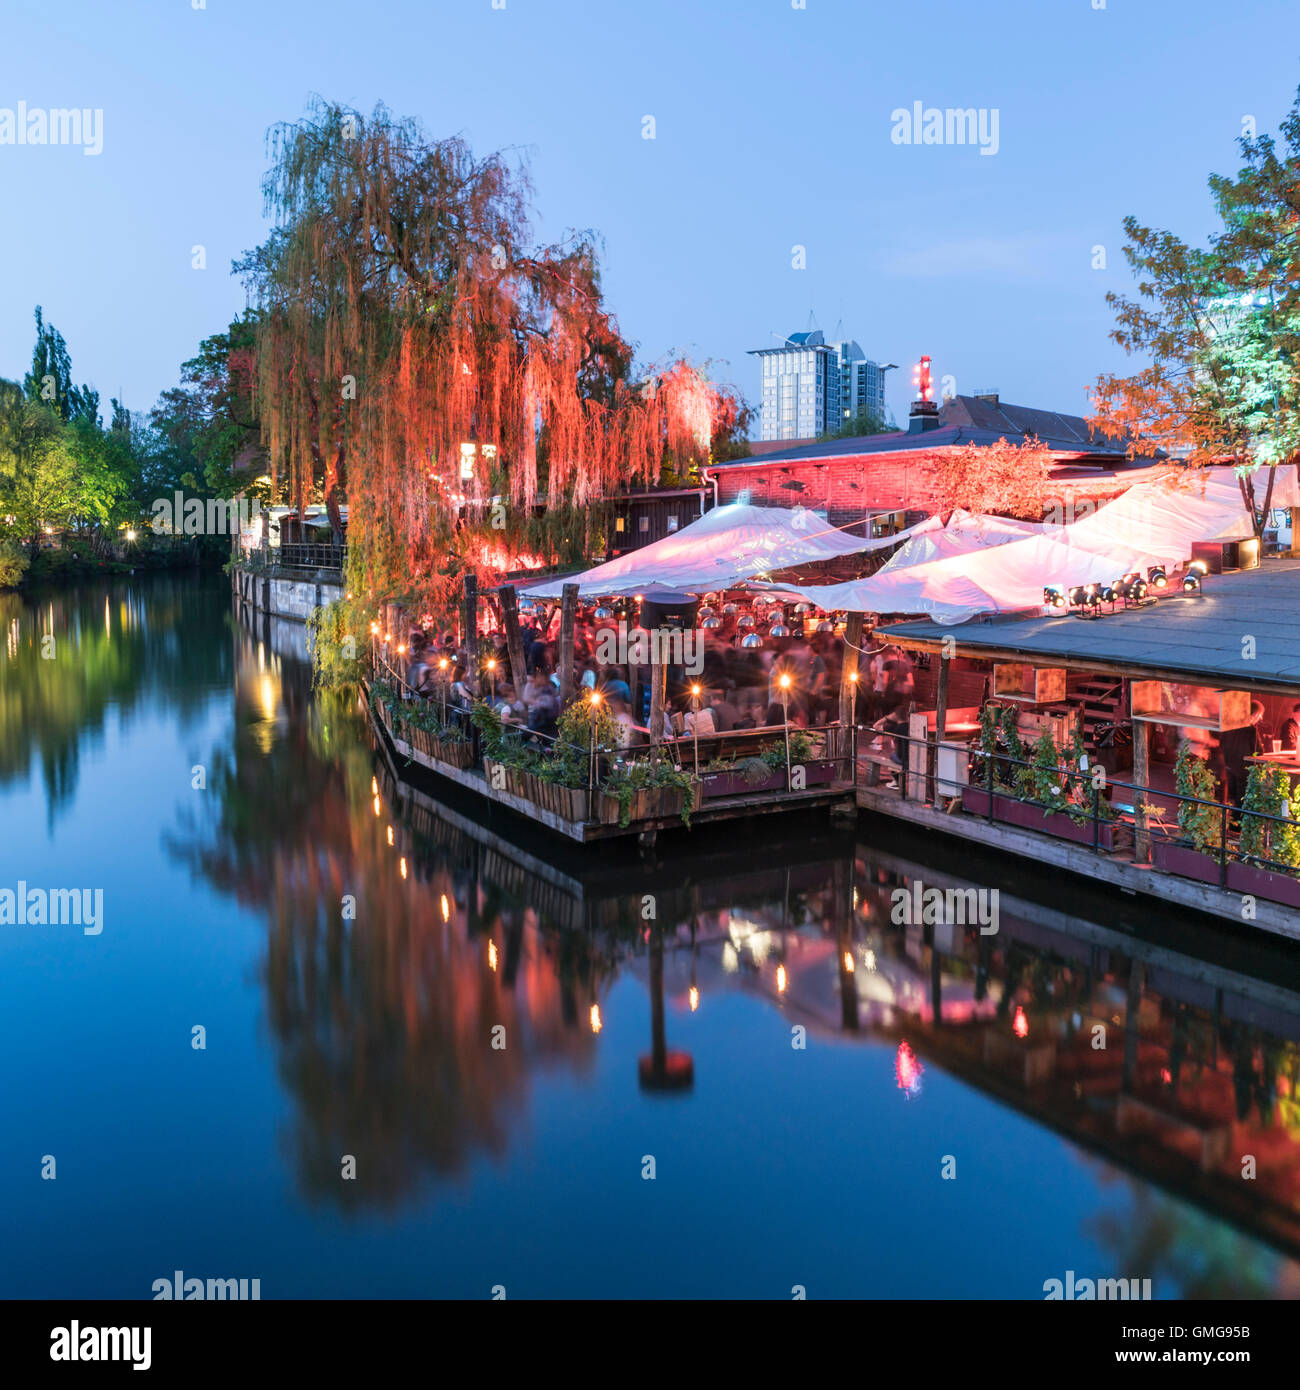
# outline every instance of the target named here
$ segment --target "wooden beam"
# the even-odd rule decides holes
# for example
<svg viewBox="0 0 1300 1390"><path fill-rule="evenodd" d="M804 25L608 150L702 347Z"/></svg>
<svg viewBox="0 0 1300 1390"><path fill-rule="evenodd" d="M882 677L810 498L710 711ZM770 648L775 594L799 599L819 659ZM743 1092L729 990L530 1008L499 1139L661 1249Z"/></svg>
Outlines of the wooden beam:
<svg viewBox="0 0 1300 1390"><path fill-rule="evenodd" d="M577 583L566 583L562 588L561 611L561 622L559 638L559 662L561 701L564 706L573 700L575 693L574 650L579 587Z"/></svg>
<svg viewBox="0 0 1300 1390"><path fill-rule="evenodd" d="M526 661L518 613L518 597L513 585L506 585L499 590L498 597L509 653L513 683L516 697L523 692L526 673Z"/></svg>
<svg viewBox="0 0 1300 1390"><path fill-rule="evenodd" d="M464 646L467 652L471 678L477 674L478 638L478 578L476 573L468 572L464 581L462 618Z"/></svg>
<svg viewBox="0 0 1300 1390"><path fill-rule="evenodd" d="M1147 788L1150 783L1149 743L1150 724L1134 720L1131 725L1133 736L1133 778L1139 788ZM1144 809L1146 792L1140 789L1135 796L1135 862L1143 864L1150 860L1150 838L1146 814Z"/></svg>
<svg viewBox="0 0 1300 1390"><path fill-rule="evenodd" d="M651 643L651 662L649 667L651 686L651 703L649 721L651 746L658 746L663 740L666 687L666 667L655 660L657 653L656 644Z"/></svg>

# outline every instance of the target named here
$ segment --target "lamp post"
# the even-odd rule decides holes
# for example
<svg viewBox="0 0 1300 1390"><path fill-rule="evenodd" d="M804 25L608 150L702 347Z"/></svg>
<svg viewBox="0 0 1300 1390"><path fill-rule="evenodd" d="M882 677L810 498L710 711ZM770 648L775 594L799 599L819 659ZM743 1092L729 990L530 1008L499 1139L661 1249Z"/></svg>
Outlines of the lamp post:
<svg viewBox="0 0 1300 1390"><path fill-rule="evenodd" d="M495 706L495 676L497 664L495 658L489 658L486 664L489 674L492 704Z"/></svg>
<svg viewBox="0 0 1300 1390"><path fill-rule="evenodd" d="M785 745L785 755L787 778L787 791L790 791L791 775L789 729L788 708L788 696L791 680L788 670L780 673L778 682L781 692L783 711L783 726Z"/></svg>
<svg viewBox="0 0 1300 1390"><path fill-rule="evenodd" d="M444 656L439 659L438 667L441 674L441 682L442 723L445 730L447 722L447 695L449 659Z"/></svg>
<svg viewBox="0 0 1300 1390"><path fill-rule="evenodd" d="M694 763L695 778L698 784L699 775L698 739L701 687L697 682L691 685L691 694L693 698L695 717L693 723Z"/></svg>
<svg viewBox="0 0 1300 1390"><path fill-rule="evenodd" d="M601 695L599 691L593 689L589 696L589 793L593 793L595 785L597 727Z"/></svg>

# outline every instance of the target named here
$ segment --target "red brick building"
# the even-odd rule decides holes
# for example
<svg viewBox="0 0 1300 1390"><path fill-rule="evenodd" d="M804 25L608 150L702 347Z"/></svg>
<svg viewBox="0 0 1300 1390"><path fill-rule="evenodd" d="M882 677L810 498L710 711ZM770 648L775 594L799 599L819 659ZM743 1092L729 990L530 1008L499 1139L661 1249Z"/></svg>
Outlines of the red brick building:
<svg viewBox="0 0 1300 1390"><path fill-rule="evenodd" d="M1044 516L1069 521L1143 480L1159 459L1127 459L1125 442L1098 436L1081 417L1002 403L996 395L952 397L937 408L927 402L916 402L907 430L872 436L790 445L708 468L705 475L720 504L745 500L759 506L805 507L825 514L833 526L870 521L873 534L888 534L933 513L936 507L931 478L936 459L944 452L975 444L989 447L1003 437L1014 444L1033 434L1053 451L1055 465L1044 498Z"/></svg>

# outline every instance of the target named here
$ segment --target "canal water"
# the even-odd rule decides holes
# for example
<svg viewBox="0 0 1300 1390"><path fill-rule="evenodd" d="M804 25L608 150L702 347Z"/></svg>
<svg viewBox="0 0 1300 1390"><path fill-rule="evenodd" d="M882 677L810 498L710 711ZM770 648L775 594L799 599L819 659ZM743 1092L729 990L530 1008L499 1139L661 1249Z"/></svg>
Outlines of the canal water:
<svg viewBox="0 0 1300 1390"><path fill-rule="evenodd" d="M0 923L0 1296L151 1298L155 1280L258 1278L262 1297L789 1297L1040 1298L1051 1279L1150 1279L1155 1297L1300 1295L1300 982L1293 950L1035 876L1022 866L958 856L874 821L833 833L824 818L665 837L652 862L625 848L581 856L430 782L404 789L351 697L313 694L301 629L242 618L221 579L148 577L27 601L0 594L0 889L71 909L56 890L84 889L91 922ZM928 889L972 889L992 929L905 919Z"/></svg>

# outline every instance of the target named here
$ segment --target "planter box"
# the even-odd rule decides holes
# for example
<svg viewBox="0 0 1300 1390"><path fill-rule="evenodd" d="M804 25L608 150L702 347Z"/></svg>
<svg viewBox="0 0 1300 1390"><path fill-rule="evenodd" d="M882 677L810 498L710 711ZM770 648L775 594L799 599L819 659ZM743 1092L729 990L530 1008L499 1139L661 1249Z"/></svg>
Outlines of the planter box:
<svg viewBox="0 0 1300 1390"><path fill-rule="evenodd" d="M700 781L703 797L708 798L727 796L738 796L776 790L786 790L786 770L782 767L773 771L762 781L748 782L739 772L719 771L701 774ZM804 767L805 788L831 784L835 778L837 764L835 759L809 759L800 764L791 765Z"/></svg>
<svg viewBox="0 0 1300 1390"><path fill-rule="evenodd" d="M1153 839L1151 845L1152 861L1155 866L1165 871L1198 881L1218 885L1220 880L1220 866L1217 858L1171 840ZM1229 868L1229 883L1231 883L1232 864Z"/></svg>
<svg viewBox="0 0 1300 1390"><path fill-rule="evenodd" d="M452 742L435 740L430 738L430 754L435 760L446 764L453 768L464 770L470 767L473 759L472 745L468 742Z"/></svg>
<svg viewBox="0 0 1300 1390"><path fill-rule="evenodd" d="M1093 843L1094 828L1090 819L1078 824L1064 812L1045 812L1041 807L1021 802L1011 797L995 792L993 796L993 820L1069 840L1090 847ZM962 789L962 806L964 811L976 816L987 817L989 808L989 795L985 790L968 786ZM1114 822L1102 821L1098 828L1098 847L1108 851L1114 848Z"/></svg>
<svg viewBox="0 0 1300 1390"><path fill-rule="evenodd" d="M1270 901L1300 908L1300 879L1282 870L1271 870L1258 866L1231 861L1228 866L1227 880L1228 888L1236 892L1264 898Z"/></svg>
<svg viewBox="0 0 1300 1390"><path fill-rule="evenodd" d="M644 820L682 814L686 801L684 790L674 787L638 789L633 795L629 810L629 824ZM601 824L618 824L620 820L620 803L616 796L602 792L599 798L599 818Z"/></svg>

